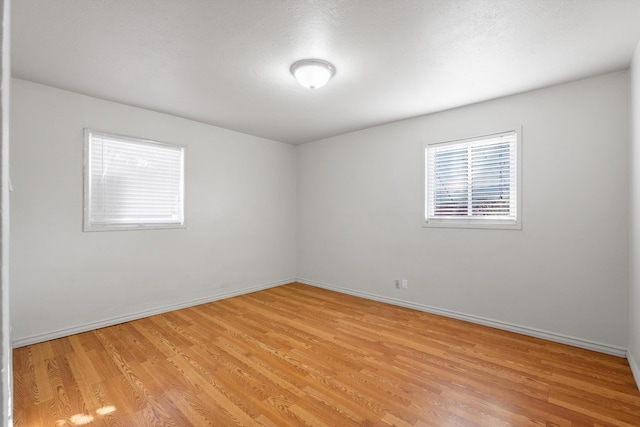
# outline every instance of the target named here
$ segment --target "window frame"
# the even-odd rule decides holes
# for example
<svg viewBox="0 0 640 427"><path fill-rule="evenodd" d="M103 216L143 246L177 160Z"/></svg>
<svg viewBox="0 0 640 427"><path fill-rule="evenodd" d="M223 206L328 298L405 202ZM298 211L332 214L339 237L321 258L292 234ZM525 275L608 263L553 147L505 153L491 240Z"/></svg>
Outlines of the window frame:
<svg viewBox="0 0 640 427"><path fill-rule="evenodd" d="M422 226L426 228L432 227L439 228L497 229L503 229L518 230L522 229L522 126L517 126L509 130L485 134L473 137L423 143L422 152L423 165L422 188L423 205L422 216ZM510 134L515 134L515 148L516 152L515 159L516 175L515 173L516 199L515 207L516 213L515 221L511 219L487 218L480 216L451 217L443 218L429 218L429 188L428 147L459 144L471 144L483 140L487 140Z"/></svg>
<svg viewBox="0 0 640 427"><path fill-rule="evenodd" d="M122 135L85 128L84 133L83 186L83 232L105 231L145 230L154 229L181 229L186 228L186 199L185 195L186 183L186 145L171 143L167 143L149 139ZM91 222L91 160L90 155L91 151L90 147L92 135L97 135L118 140L127 141L136 144L163 146L181 150L181 181L180 185L181 203L181 222L151 223L95 223Z"/></svg>

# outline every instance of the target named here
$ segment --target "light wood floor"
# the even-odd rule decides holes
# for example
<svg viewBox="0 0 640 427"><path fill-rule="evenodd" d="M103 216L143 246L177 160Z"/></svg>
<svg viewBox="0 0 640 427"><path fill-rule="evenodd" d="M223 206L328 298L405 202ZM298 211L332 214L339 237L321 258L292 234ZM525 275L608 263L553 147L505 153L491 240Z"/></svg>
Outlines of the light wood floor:
<svg viewBox="0 0 640 427"><path fill-rule="evenodd" d="M305 426L640 426L640 396L626 360L524 336L298 284L292 284L14 350L14 419L16 427L89 425L94 426Z"/></svg>

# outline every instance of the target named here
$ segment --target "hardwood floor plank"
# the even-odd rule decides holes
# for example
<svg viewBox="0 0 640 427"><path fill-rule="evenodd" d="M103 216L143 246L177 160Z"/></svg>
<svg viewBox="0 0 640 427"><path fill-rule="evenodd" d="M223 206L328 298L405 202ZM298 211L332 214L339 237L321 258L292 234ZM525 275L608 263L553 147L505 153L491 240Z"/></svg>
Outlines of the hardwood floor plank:
<svg viewBox="0 0 640 427"><path fill-rule="evenodd" d="M139 416L139 412L146 404L136 395L134 396L131 388L125 383L123 378L119 377L113 377L104 381L102 385L104 390L101 400L102 404L101 408L113 407L114 411L113 414L118 416L123 422L124 426L137 425L143 425Z"/></svg>
<svg viewBox="0 0 640 427"><path fill-rule="evenodd" d="M95 424L102 424L107 426L120 427L128 426L126 422L132 415L128 410L128 406L119 405L120 409L119 411L111 392L107 387L107 382L103 383L93 384L92 389L97 405L95 408L87 408L89 409L88 413L92 414L98 422Z"/></svg>
<svg viewBox="0 0 640 427"><path fill-rule="evenodd" d="M518 334L294 283L242 296L192 307L14 350L14 423L16 427L89 425L94 426L342 426L511 426L515 427L640 426L640 394L626 360Z"/></svg>
<svg viewBox="0 0 640 427"><path fill-rule="evenodd" d="M574 389L569 387L565 387L550 391L549 402L562 407L572 410L577 410L597 420L624 426L638 426L638 420L640 420L640 411L637 405L629 405L614 399L610 399L582 389Z"/></svg>
<svg viewBox="0 0 640 427"><path fill-rule="evenodd" d="M177 390L169 390L166 394L171 401L175 402L185 416L189 421L189 425L198 426L216 426L215 414L211 413L204 401L206 399L206 395L202 393L196 395L179 393Z"/></svg>
<svg viewBox="0 0 640 427"><path fill-rule="evenodd" d="M54 396L54 391L49 378L49 373L51 362L53 355L46 350L50 347L43 342L41 346L34 347L32 352L33 358L33 366L36 388L33 396L34 402L38 403L52 400Z"/></svg>

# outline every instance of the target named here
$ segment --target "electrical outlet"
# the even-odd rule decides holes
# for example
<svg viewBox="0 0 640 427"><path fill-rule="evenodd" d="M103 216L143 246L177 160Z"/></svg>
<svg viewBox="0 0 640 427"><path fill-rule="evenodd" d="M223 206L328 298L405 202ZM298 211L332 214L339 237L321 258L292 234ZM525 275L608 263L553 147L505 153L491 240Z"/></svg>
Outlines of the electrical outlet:
<svg viewBox="0 0 640 427"><path fill-rule="evenodd" d="M399 279L395 279L395 287L398 289L400 289L400 281Z"/></svg>
<svg viewBox="0 0 640 427"><path fill-rule="evenodd" d="M403 279L402 281L401 288L404 289L408 289L408 281L407 279Z"/></svg>

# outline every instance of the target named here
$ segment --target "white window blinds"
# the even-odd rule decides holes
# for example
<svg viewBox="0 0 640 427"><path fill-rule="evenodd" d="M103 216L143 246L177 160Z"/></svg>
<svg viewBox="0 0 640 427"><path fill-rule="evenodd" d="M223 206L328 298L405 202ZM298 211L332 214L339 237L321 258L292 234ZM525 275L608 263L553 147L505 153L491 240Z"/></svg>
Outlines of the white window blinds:
<svg viewBox="0 0 640 427"><path fill-rule="evenodd" d="M85 230L116 229L150 227L181 227L184 223L184 148L150 141L105 134L87 130L85 136Z"/></svg>
<svg viewBox="0 0 640 427"><path fill-rule="evenodd" d="M518 186L517 135L515 131L466 140L426 145L425 156L426 168L425 221L433 223L448 223L514 225L518 223Z"/></svg>

